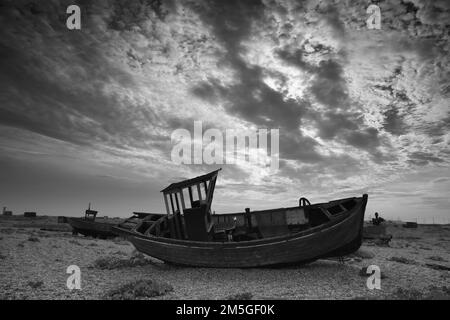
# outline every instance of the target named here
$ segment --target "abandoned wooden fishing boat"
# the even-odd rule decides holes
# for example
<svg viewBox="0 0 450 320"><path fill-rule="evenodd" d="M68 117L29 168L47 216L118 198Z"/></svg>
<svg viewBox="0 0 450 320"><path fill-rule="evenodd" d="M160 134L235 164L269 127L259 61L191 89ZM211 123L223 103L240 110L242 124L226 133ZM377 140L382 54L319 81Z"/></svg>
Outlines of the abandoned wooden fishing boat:
<svg viewBox="0 0 450 320"><path fill-rule="evenodd" d="M256 211L251 211L247 208L244 212L216 215L210 213L217 176L220 169L205 175L172 184L162 190L167 214L154 221L146 217L130 230L121 229L128 234L128 238L139 251L169 263L191 266L212 267L254 267L291 264L310 262L322 258L342 256L356 251L361 246L364 214L368 198L366 194L361 197L346 198L323 203L311 204L306 198L300 198L298 206Z"/></svg>
<svg viewBox="0 0 450 320"><path fill-rule="evenodd" d="M112 227L118 223L95 221L98 211L92 210L90 208L90 203L88 208L85 212L85 217L81 218L67 218L68 222L72 228L72 234L76 235L79 233L86 236L91 236L95 238L99 238L103 239L115 237L117 235L112 231Z"/></svg>

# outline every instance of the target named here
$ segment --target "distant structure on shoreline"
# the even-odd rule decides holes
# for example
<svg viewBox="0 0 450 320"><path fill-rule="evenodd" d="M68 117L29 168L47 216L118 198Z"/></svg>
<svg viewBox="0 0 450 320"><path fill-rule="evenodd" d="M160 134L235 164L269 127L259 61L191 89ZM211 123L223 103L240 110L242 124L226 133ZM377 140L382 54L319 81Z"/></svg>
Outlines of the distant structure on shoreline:
<svg viewBox="0 0 450 320"><path fill-rule="evenodd" d="M68 223L68 221L67 217L63 216L58 216L57 221L59 223Z"/></svg>
<svg viewBox="0 0 450 320"><path fill-rule="evenodd" d="M406 228L417 228L418 226L417 222L405 222L407 223L403 224L403 227Z"/></svg>
<svg viewBox="0 0 450 320"><path fill-rule="evenodd" d="M30 218L35 217L36 217L36 212L24 212L24 217Z"/></svg>
<svg viewBox="0 0 450 320"><path fill-rule="evenodd" d="M12 212L13 211L7 210L7 207L3 207L2 215L7 216L11 216L13 215Z"/></svg>
<svg viewBox="0 0 450 320"><path fill-rule="evenodd" d="M384 222L385 220L385 219L379 216L378 212L375 212L375 218L372 219L372 224L377 226Z"/></svg>

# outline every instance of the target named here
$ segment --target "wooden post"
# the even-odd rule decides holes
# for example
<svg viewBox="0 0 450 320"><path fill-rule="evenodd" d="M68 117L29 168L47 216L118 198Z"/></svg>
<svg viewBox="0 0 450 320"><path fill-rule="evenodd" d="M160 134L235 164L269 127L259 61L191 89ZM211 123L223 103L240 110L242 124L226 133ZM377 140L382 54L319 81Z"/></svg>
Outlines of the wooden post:
<svg viewBox="0 0 450 320"><path fill-rule="evenodd" d="M199 201L202 201L202 197L201 193L200 184L195 185L197 186L198 195L199 197Z"/></svg>
<svg viewBox="0 0 450 320"><path fill-rule="evenodd" d="M178 195L176 191L175 193L175 198L177 209L177 211L175 215L176 217L176 224L178 225L179 231L179 238L181 239L185 238L186 233L184 231L184 225L182 220L180 207L178 199Z"/></svg>
<svg viewBox="0 0 450 320"><path fill-rule="evenodd" d="M208 198L208 195L207 197L208 193L207 183L205 180L203 183L205 191L205 198Z"/></svg>
<svg viewBox="0 0 450 320"><path fill-rule="evenodd" d="M176 205L178 212L182 212L180 210L180 206L179 204L177 192L174 193L175 197Z"/></svg>
<svg viewBox="0 0 450 320"><path fill-rule="evenodd" d="M183 189L181 189L180 194L180 200L182 208L183 214L184 217L185 205L184 197L183 193ZM183 232L184 238L187 239L187 232L186 227L184 221L184 219L180 219L181 221L181 228Z"/></svg>
<svg viewBox="0 0 450 320"><path fill-rule="evenodd" d="M178 239L182 238L181 237L179 225L179 217L176 210L175 209L173 198L173 193L169 193L170 197L171 206L172 208L172 212L174 216L175 231L176 235L175 237ZM175 193L175 197L176 199L176 195Z"/></svg>
<svg viewBox="0 0 450 320"><path fill-rule="evenodd" d="M252 227L251 216L250 209L251 208L245 208L245 216L247 224L247 226L250 230Z"/></svg>
<svg viewBox="0 0 450 320"><path fill-rule="evenodd" d="M211 181L210 179L209 188L209 192L206 199L208 204L207 212L209 212L211 203L212 203L214 189L215 187L216 177L214 177Z"/></svg>
<svg viewBox="0 0 450 320"><path fill-rule="evenodd" d="M190 185L188 188L190 201L191 207L192 209L193 205L193 199L192 188Z"/></svg>
<svg viewBox="0 0 450 320"><path fill-rule="evenodd" d="M184 215L185 206L185 202L183 192L183 191L181 188L180 195L180 200L183 213Z"/></svg>
<svg viewBox="0 0 450 320"><path fill-rule="evenodd" d="M169 193L171 205L172 211L172 213L175 213L174 203L173 202L172 193Z"/></svg>
<svg viewBox="0 0 450 320"><path fill-rule="evenodd" d="M168 205L167 194L164 194L164 200L167 214L169 215L170 214L170 210Z"/></svg>

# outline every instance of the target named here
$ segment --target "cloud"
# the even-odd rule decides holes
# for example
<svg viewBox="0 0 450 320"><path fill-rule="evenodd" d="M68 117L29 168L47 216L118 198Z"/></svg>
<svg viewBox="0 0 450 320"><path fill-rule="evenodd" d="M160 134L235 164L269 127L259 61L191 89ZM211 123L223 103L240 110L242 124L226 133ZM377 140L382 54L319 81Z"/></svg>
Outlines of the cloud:
<svg viewBox="0 0 450 320"><path fill-rule="evenodd" d="M157 178L154 183L164 179L193 176L213 168L205 165L176 166L170 162L170 135L177 127L193 131L193 121L202 120L204 128L237 129L280 128L280 171L273 176L261 167L241 165L225 166L223 173L224 183L240 191L225 193L234 200L243 195L257 203L259 198L274 202L296 197L300 189L319 195L343 195L348 193L379 189L411 172L424 172L430 168L444 169L450 159L449 143L450 43L447 30L450 10L448 1L409 1L381 2L382 30L366 29L366 5L339 1L226 1L82 1L82 31L68 31L65 26L67 0L45 3L30 1L2 2L0 17L0 129L2 133L0 147L12 160L27 156L46 161L59 158L93 161ZM99 173L104 176L124 176L115 172ZM273 192L281 184L286 194ZM218 201L225 205L229 199L219 197Z"/></svg>
<svg viewBox="0 0 450 320"><path fill-rule="evenodd" d="M392 108L387 110L384 112L385 120L384 125L383 123L383 128L388 132L395 135L400 135L404 133L405 133L405 125L403 121L403 117L399 115L399 113L398 109L394 106L392 106Z"/></svg>
<svg viewBox="0 0 450 320"><path fill-rule="evenodd" d="M361 148L369 148L367 149L376 148L379 144L378 135L378 131L373 128L369 128L362 131L354 132L349 132L346 138L347 142L352 145Z"/></svg>
<svg viewBox="0 0 450 320"><path fill-rule="evenodd" d="M313 149L314 142L307 138L303 137L298 129L303 114L309 103L300 99L287 98L280 92L267 85L264 80L265 75L262 67L248 64L240 56L246 52L241 43L250 35L252 19L262 19L263 5L258 1L249 2L230 2L222 3L217 7L212 8L206 7L201 9L201 17L212 29L217 38L222 42L225 47L226 51L223 57L235 72L235 82L227 86L214 79L196 84L192 89L192 93L211 102L217 102L222 101L225 108L228 112L260 127L271 129L278 128L285 143L281 142L281 156L289 157L293 154L291 150L298 150L294 152L298 159L316 159L320 157Z"/></svg>
<svg viewBox="0 0 450 320"><path fill-rule="evenodd" d="M414 164L419 165L426 165L430 163L437 163L444 162L444 160L431 154L432 153L422 152L415 152L410 154L410 158L408 161Z"/></svg>
<svg viewBox="0 0 450 320"><path fill-rule="evenodd" d="M435 184L444 183L450 181L450 177L440 177L442 178L437 178L433 180L432 179L432 183L437 183Z"/></svg>
<svg viewBox="0 0 450 320"><path fill-rule="evenodd" d="M332 108L339 107L345 107L345 104L347 97L345 81L342 76L342 67L335 61L330 60L326 61L321 61L316 71L316 78L311 88L311 91L319 102Z"/></svg>

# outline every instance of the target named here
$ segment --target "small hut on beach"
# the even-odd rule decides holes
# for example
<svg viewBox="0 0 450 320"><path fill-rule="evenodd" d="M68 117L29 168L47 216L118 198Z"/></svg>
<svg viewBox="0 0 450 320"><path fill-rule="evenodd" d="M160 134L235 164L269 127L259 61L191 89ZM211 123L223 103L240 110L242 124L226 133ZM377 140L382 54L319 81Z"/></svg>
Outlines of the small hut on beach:
<svg viewBox="0 0 450 320"><path fill-rule="evenodd" d="M31 218L36 217L36 212L24 212L24 217Z"/></svg>

